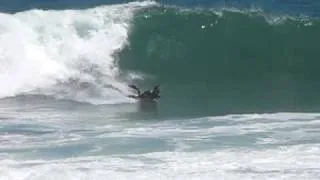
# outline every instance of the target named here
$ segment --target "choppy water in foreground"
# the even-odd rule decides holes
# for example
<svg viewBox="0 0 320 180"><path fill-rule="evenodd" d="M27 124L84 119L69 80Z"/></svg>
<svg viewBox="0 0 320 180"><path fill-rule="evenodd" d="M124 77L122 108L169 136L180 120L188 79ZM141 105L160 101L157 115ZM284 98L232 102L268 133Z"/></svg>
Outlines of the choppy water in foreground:
<svg viewBox="0 0 320 180"><path fill-rule="evenodd" d="M49 99L37 99L35 104L32 99L24 100L20 99L21 104L14 99L1 100L1 112L0 140L1 144L0 151L0 178L4 180L11 179L99 179L104 178L113 179L240 179L320 179L320 156L319 140L320 114L289 113L231 115L211 117L175 119L162 119L153 114L142 113L135 105L112 106L95 106L66 101L62 102L53 101Z"/></svg>

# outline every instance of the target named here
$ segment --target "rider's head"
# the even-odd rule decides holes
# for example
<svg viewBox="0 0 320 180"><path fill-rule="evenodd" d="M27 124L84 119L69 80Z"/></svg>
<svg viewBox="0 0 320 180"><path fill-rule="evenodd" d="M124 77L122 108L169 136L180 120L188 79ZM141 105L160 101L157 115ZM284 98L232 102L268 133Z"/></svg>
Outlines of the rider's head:
<svg viewBox="0 0 320 180"><path fill-rule="evenodd" d="M159 86L161 85L156 85L153 87L153 91L160 91Z"/></svg>
<svg viewBox="0 0 320 180"><path fill-rule="evenodd" d="M155 85L153 89L153 92L160 93L159 85Z"/></svg>

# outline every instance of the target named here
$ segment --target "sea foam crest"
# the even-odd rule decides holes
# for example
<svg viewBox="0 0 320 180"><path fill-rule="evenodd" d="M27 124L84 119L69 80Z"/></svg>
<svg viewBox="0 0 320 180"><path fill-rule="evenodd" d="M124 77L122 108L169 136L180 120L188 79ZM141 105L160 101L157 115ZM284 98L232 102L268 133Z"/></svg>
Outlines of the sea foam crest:
<svg viewBox="0 0 320 180"><path fill-rule="evenodd" d="M128 32L130 28L130 23L135 11L142 8L156 4L149 1L147 2L137 2L119 5L104 6L83 10L31 10L14 14L0 14L0 80L1 84L0 93L0 98L27 93L43 94L50 95L61 98L69 98L81 101L97 102L96 99L103 99L101 103L113 103L126 100L122 94L128 91L126 85L115 78L119 71L113 54L120 50L127 44Z"/></svg>

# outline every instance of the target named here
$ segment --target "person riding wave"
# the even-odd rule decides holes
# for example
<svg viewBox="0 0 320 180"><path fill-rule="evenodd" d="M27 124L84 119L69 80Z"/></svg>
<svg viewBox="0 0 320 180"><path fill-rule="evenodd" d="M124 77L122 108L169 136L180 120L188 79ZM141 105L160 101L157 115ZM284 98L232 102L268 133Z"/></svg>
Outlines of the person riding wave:
<svg viewBox="0 0 320 180"><path fill-rule="evenodd" d="M155 85L152 91L150 90L144 91L142 94L139 88L137 86L133 85L130 85L128 86L135 90L136 90L137 94L136 96L132 95L129 96L129 97L137 99L146 100L153 100L160 99L160 90L159 85Z"/></svg>

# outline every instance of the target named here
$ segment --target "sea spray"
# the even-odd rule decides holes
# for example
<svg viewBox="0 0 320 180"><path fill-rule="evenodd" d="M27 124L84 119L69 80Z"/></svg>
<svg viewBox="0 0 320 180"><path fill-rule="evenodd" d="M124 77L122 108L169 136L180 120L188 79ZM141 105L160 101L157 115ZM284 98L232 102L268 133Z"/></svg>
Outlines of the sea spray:
<svg viewBox="0 0 320 180"><path fill-rule="evenodd" d="M128 93L128 90L124 82L119 81L117 77L119 70L114 54L122 49L127 43L131 20L136 10L155 4L151 2L137 2L128 4L105 6L83 10L31 10L14 14L0 14L0 78L1 84L0 97L6 97L29 93L51 95L55 97L62 98L100 103L113 103L127 100L123 94Z"/></svg>

